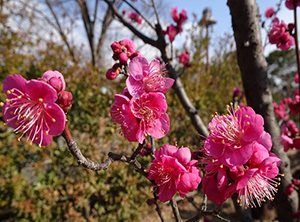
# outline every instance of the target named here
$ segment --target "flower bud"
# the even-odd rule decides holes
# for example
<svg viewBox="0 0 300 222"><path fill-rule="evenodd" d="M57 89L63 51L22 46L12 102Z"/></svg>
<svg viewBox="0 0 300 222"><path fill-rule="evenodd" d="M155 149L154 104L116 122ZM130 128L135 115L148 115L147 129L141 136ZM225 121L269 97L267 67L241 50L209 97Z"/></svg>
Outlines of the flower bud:
<svg viewBox="0 0 300 222"><path fill-rule="evenodd" d="M127 63L128 59L128 55L124 52L123 52L119 54L119 59L120 63Z"/></svg>
<svg viewBox="0 0 300 222"><path fill-rule="evenodd" d="M111 44L111 49L112 49L114 53L120 53L122 50L122 46L117 42L115 42Z"/></svg>
<svg viewBox="0 0 300 222"><path fill-rule="evenodd" d="M116 79L119 73L120 72L116 69L113 68L109 69L108 69L106 73L106 78L110 80L112 80Z"/></svg>
<svg viewBox="0 0 300 222"><path fill-rule="evenodd" d="M58 92L56 93L60 93L62 91L63 85L62 81L61 79L56 77L53 77L49 79L49 84Z"/></svg>
<svg viewBox="0 0 300 222"><path fill-rule="evenodd" d="M58 99L56 103L63 109L63 111L67 113L71 108L72 107L72 103L73 97L71 93L67 91L63 91L59 94Z"/></svg>
<svg viewBox="0 0 300 222"><path fill-rule="evenodd" d="M293 184L289 184L286 188L285 190L285 194L288 196L291 195L291 194L294 190L294 185Z"/></svg>

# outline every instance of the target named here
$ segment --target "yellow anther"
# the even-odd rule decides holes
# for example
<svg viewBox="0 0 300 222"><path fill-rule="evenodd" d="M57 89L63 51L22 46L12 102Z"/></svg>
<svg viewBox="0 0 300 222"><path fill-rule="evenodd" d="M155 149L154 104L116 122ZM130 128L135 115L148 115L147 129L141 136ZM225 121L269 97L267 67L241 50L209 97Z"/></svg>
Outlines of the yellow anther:
<svg viewBox="0 0 300 222"><path fill-rule="evenodd" d="M223 165L220 165L220 168L223 168Z"/></svg>
<svg viewBox="0 0 300 222"><path fill-rule="evenodd" d="M247 122L247 125L250 125L250 122Z"/></svg>
<svg viewBox="0 0 300 222"><path fill-rule="evenodd" d="M43 102L43 99L41 98L38 99L40 100L38 101Z"/></svg>
<svg viewBox="0 0 300 222"><path fill-rule="evenodd" d="M49 131L45 131L46 135L48 135Z"/></svg>
<svg viewBox="0 0 300 222"><path fill-rule="evenodd" d="M1 108L4 104L3 102L0 102L0 103Z"/></svg>
<svg viewBox="0 0 300 222"><path fill-rule="evenodd" d="M19 99L20 99L23 97L21 96L16 97Z"/></svg>
<svg viewBox="0 0 300 222"><path fill-rule="evenodd" d="M11 91L9 90L7 90L7 94L11 94Z"/></svg>
<svg viewBox="0 0 300 222"><path fill-rule="evenodd" d="M57 121L53 118L52 117L52 122L56 122Z"/></svg>
<svg viewBox="0 0 300 222"><path fill-rule="evenodd" d="M247 118L250 116L246 115L244 116Z"/></svg>

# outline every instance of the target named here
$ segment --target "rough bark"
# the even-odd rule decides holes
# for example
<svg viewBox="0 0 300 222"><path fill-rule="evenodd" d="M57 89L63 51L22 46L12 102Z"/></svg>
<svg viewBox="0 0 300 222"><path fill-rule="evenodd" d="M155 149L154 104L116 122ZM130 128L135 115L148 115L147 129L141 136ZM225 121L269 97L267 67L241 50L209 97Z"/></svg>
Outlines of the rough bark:
<svg viewBox="0 0 300 222"><path fill-rule="evenodd" d="M259 20L259 13L257 4L255 0L228 0L227 5L229 6L232 19L232 25L236 44L238 59L238 63L241 71L244 89L248 105L252 107L258 113L263 116L265 122L264 126L266 131L269 132L272 138L273 146L272 151L281 159L280 172L285 175L282 179L282 184L278 188L278 192L274 200L275 205L277 209L278 217L279 221L292 221L292 213L297 211L298 207L298 196L296 191L289 197L284 194L285 187L291 182L292 176L290 169L290 161L279 142L278 138L280 137L280 129L276 121L274 112L273 110L272 97L268 84L267 71L267 63L263 54Z"/></svg>

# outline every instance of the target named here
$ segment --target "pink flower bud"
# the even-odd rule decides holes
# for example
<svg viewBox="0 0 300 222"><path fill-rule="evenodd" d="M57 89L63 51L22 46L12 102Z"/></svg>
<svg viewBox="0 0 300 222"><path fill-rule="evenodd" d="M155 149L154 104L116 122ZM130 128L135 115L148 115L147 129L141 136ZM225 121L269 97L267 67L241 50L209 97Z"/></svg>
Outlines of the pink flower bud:
<svg viewBox="0 0 300 222"><path fill-rule="evenodd" d="M122 46L117 42L115 42L111 44L111 47L114 53L120 53L122 50Z"/></svg>
<svg viewBox="0 0 300 222"><path fill-rule="evenodd" d="M135 52L134 53L130 55L130 56L131 61L134 57L139 57L143 55L138 51L137 51Z"/></svg>
<svg viewBox="0 0 300 222"><path fill-rule="evenodd" d="M119 59L120 63L127 63L128 59L128 55L126 53L122 52L121 54L120 52Z"/></svg>
<svg viewBox="0 0 300 222"><path fill-rule="evenodd" d="M63 85L62 81L61 79L56 77L52 77L49 81L49 84L58 92L56 93L60 93L62 91Z"/></svg>
<svg viewBox="0 0 300 222"><path fill-rule="evenodd" d="M293 178L292 181L292 183L296 186L300 186L300 180L298 179Z"/></svg>
<svg viewBox="0 0 300 222"><path fill-rule="evenodd" d="M119 73L117 69L111 68L112 69L108 69L106 73L106 78L110 80L113 80L117 78L115 77L117 77Z"/></svg>
<svg viewBox="0 0 300 222"><path fill-rule="evenodd" d="M288 196L291 195L291 194L294 190L294 185L293 184L289 184L286 188L285 190L285 194Z"/></svg>
<svg viewBox="0 0 300 222"><path fill-rule="evenodd" d="M297 83L299 83L299 77L298 73L297 73L294 78L294 81Z"/></svg>
<svg viewBox="0 0 300 222"><path fill-rule="evenodd" d="M72 103L73 97L71 93L71 92L66 91L62 91L59 95L58 99L56 103L63 109L63 111L67 113L71 108L72 107Z"/></svg>

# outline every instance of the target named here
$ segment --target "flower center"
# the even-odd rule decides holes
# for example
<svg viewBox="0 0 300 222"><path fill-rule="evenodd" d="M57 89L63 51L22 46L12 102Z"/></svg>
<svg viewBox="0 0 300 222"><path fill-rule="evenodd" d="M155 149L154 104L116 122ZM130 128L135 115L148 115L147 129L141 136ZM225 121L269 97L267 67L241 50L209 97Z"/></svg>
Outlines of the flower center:
<svg viewBox="0 0 300 222"><path fill-rule="evenodd" d="M23 137L26 132L28 136L27 142L29 138L32 142L39 139L38 143L40 147L43 140L43 130L47 135L49 131L49 127L46 121L46 118L50 118L53 122L57 121L45 111L45 105L42 98L40 98L37 100L33 100L26 94L15 88L8 91L9 96L10 94L10 99L6 99L7 105L5 108L5 112L9 112L9 117L11 118L6 119L6 123L10 123L16 133L22 132L22 135L18 138L19 140Z"/></svg>

